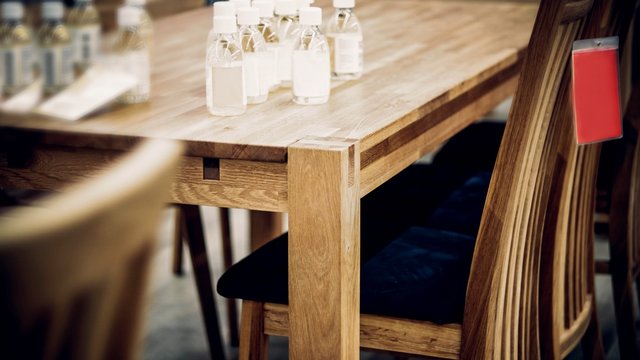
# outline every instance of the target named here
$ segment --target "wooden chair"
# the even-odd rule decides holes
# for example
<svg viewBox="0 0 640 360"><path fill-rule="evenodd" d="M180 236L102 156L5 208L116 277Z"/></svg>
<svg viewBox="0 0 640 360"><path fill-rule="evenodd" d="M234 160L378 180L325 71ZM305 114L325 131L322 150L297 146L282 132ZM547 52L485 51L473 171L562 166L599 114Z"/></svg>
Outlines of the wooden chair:
<svg viewBox="0 0 640 360"><path fill-rule="evenodd" d="M384 283L386 277L392 277L391 283L403 278L392 273L404 262L390 261L400 259L410 263L410 252L432 252L442 258L464 257L468 235L453 233L451 228L437 229L439 221L432 221L431 228L412 227L362 266L361 281L360 346L365 348L441 358L560 358L567 355L583 338L589 357L603 357L594 303L592 243L595 173L599 152L599 145L576 146L574 138L569 100L570 71L568 61L573 41L584 36L604 35L609 31L607 14L619 14L621 10L605 1L541 1L519 83L486 196L476 239L468 258L444 269L454 274L467 260L470 268L467 282L459 273L452 276L426 263L422 272L439 271L450 278L429 280L439 284L429 286L419 299L404 297L417 303L401 302L383 304L374 312L367 312L368 303L396 297L395 292L410 292L419 285L394 288L367 289L368 284ZM286 262L271 265L286 256L286 239L276 239L229 269L217 285L222 295L243 298L240 358L265 358L268 335L286 336L288 332L286 297ZM462 298L458 323L449 321L457 316L437 316L447 309L428 309L434 298L444 298L440 305L459 302L448 289L453 280L461 280L464 288L456 293ZM428 311L436 320L399 316L416 303L421 312ZM275 280L268 284L257 284L245 275L271 271ZM271 303L267 299L282 299L282 295L268 291L259 293L266 288L281 289L284 281L285 302ZM228 287L232 282L242 280L245 289ZM460 191L477 186L468 181ZM458 203L459 209L464 211L468 206ZM368 240L362 237L363 248ZM407 275L420 274L418 270Z"/></svg>
<svg viewBox="0 0 640 360"><path fill-rule="evenodd" d="M0 338L0 354L6 359L130 359L139 357L141 335L151 264L155 248L155 236L182 148L179 143L152 140L138 147L104 172L29 206L16 208L0 216Z"/></svg>

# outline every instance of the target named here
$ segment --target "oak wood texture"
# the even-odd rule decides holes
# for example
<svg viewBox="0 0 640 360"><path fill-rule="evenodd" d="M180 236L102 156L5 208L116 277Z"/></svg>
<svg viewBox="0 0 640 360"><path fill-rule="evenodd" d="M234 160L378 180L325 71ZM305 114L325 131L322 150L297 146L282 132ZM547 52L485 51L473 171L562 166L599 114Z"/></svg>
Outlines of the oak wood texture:
<svg viewBox="0 0 640 360"><path fill-rule="evenodd" d="M422 322L422 332L428 338L402 345L400 339L411 338L416 327L401 320L377 316L380 331L373 335L367 331L360 332L360 346L373 342L381 349L439 357L455 357L479 359L563 358L583 339L589 357L600 359L603 355L594 302L593 219L595 204L595 178L600 149L598 145L577 146L573 136L569 97L570 71L568 64L572 42L577 38L609 34L610 14L619 15L623 10L611 7L611 2L559 1L541 1L528 52L491 181L476 245L466 297L464 319L460 329L444 334L445 327ZM286 307L265 303L263 329L251 332L284 335L300 330L287 323ZM362 331L368 318L364 313L360 317ZM438 353L443 342L447 353Z"/></svg>
<svg viewBox="0 0 640 360"><path fill-rule="evenodd" d="M14 209L0 218L0 255L2 292L0 296L0 350L6 358L132 359L139 357L141 335L151 263L155 246L155 234L161 218L161 211L169 197L169 189L182 148L177 142L147 141L103 172L91 174L87 179L64 188L62 193L51 195L31 205Z"/></svg>

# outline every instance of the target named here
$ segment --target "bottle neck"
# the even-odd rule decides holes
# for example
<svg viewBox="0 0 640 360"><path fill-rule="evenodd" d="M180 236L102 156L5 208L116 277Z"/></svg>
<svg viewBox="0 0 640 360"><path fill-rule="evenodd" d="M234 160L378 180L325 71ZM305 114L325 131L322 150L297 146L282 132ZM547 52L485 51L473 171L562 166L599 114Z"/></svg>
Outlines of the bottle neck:
<svg viewBox="0 0 640 360"><path fill-rule="evenodd" d="M351 14L353 12L353 8L336 8L336 11L341 12L345 12Z"/></svg>
<svg viewBox="0 0 640 360"><path fill-rule="evenodd" d="M23 21L20 19L2 19L3 23L5 24L13 27L18 26L23 24Z"/></svg>
<svg viewBox="0 0 640 360"><path fill-rule="evenodd" d="M53 19L44 19L42 23L48 26L56 26L61 25L63 24L63 20L60 18Z"/></svg>

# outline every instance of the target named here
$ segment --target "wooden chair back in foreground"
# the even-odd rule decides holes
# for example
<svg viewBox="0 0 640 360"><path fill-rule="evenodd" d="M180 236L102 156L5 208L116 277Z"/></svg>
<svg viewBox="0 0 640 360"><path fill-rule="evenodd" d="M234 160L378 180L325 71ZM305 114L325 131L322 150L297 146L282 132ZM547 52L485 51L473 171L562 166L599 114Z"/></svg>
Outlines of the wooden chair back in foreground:
<svg viewBox="0 0 640 360"><path fill-rule="evenodd" d="M31 206L14 209L0 217L0 337L0 352L5 359L128 359L140 357L139 346L146 294L157 229L182 149L181 143L150 139L132 151L99 175L68 188L65 192L52 195Z"/></svg>
<svg viewBox="0 0 640 360"><path fill-rule="evenodd" d="M570 69L569 62L573 41L594 34L603 34L602 23L609 30L607 11L621 11L606 0L591 0L569 1L543 0L540 5L511 110L489 185L471 261L461 324L447 320L427 319L424 310L432 297L445 297L448 303L458 302L446 292L461 276L447 274L445 259L465 258L455 253L457 245L464 252L467 240L454 229L441 232L425 228L411 228L363 265L361 275L360 347L440 358L489 359L518 359L559 358L569 353L581 339L589 340L591 354L601 354L593 294L592 222L595 174L599 153L599 145L576 146L569 100ZM288 335L288 310L286 305L260 302L258 291L244 297L242 320L240 358L264 358L266 350L266 335ZM254 274L280 256L254 254L286 250L286 243L261 248L238 264L217 286L227 294L241 294L237 289L227 290L234 276L250 279L246 274ZM396 280L421 276L442 286L426 286L415 292L418 301L405 294L403 302L390 304L388 294L402 291ZM390 306L406 308L413 306L423 315L419 318L392 314ZM365 296L385 298L376 313L367 312L366 306L372 302ZM432 251L430 260L438 263L430 268L411 258ZM465 265L463 261L450 269L450 273L460 273ZM444 276L444 280L424 275L426 272ZM393 284L372 279L391 277ZM389 285L371 290L366 286ZM414 271L407 266L423 267ZM271 299L281 299L270 292ZM403 258L405 263L391 262ZM392 272L383 272L390 268L397 268ZM426 249L430 242L436 247Z"/></svg>

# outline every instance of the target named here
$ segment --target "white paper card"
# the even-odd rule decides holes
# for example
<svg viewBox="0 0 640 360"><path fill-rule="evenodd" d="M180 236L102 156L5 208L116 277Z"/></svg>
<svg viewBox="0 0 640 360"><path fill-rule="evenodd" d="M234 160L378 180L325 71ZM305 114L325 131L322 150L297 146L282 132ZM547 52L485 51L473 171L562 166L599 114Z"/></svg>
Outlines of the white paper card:
<svg viewBox="0 0 640 360"><path fill-rule="evenodd" d="M32 111L42 99L42 92L43 82L41 78L37 78L34 82L18 93L3 102L0 106L1 111L12 113L27 113Z"/></svg>
<svg viewBox="0 0 640 360"><path fill-rule="evenodd" d="M136 85L137 81L136 77L114 68L108 68L100 65L96 65L87 70L82 77L59 93L43 103L35 109L36 113L54 117L65 120L72 121L76 121L109 103Z"/></svg>

